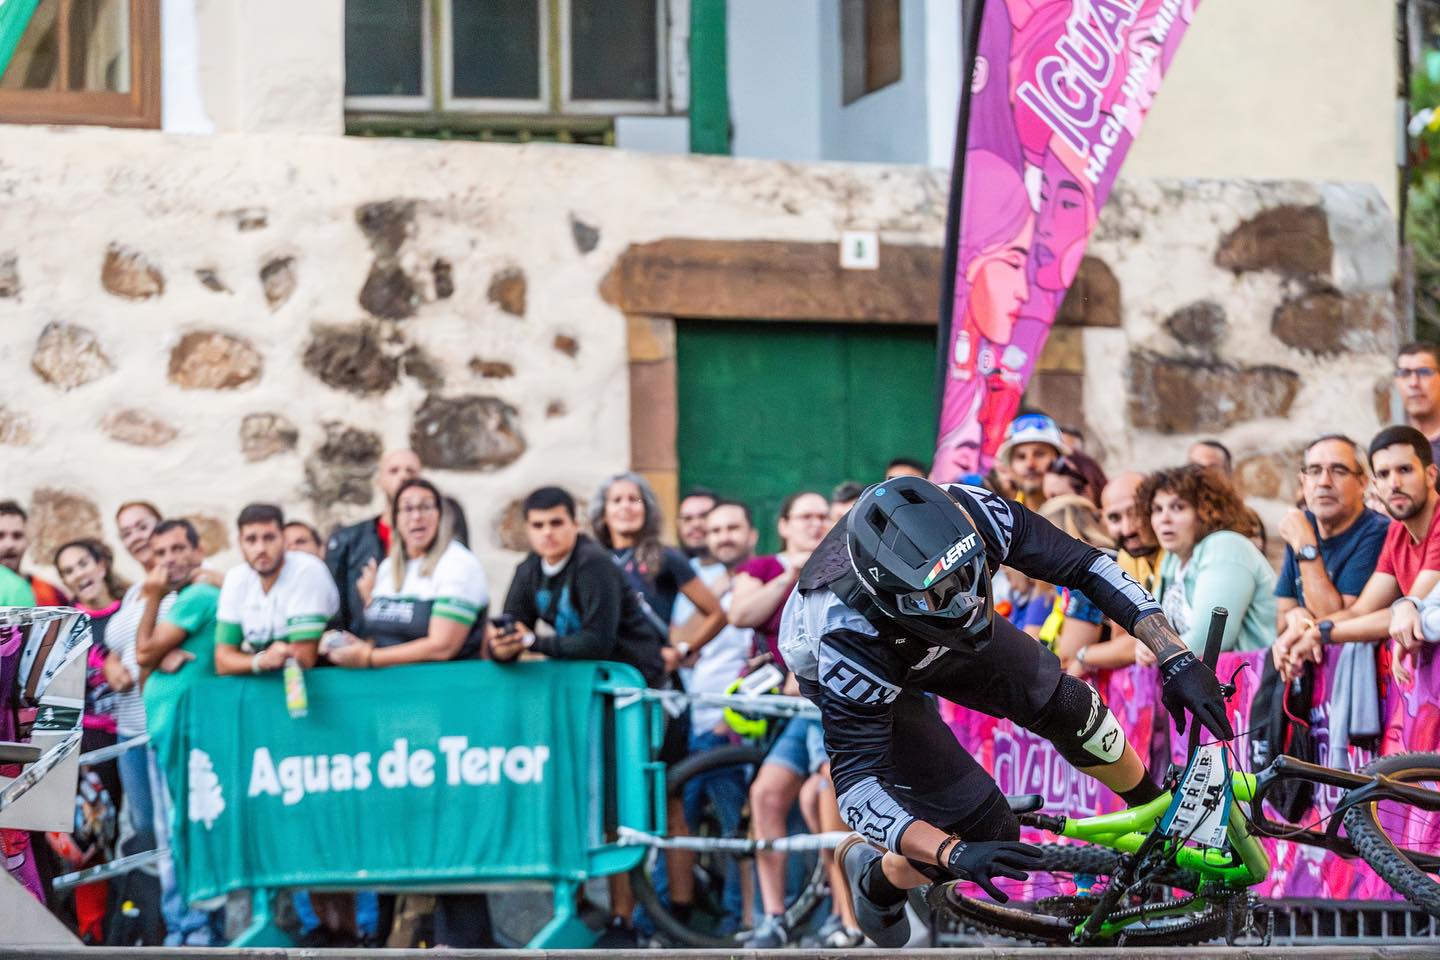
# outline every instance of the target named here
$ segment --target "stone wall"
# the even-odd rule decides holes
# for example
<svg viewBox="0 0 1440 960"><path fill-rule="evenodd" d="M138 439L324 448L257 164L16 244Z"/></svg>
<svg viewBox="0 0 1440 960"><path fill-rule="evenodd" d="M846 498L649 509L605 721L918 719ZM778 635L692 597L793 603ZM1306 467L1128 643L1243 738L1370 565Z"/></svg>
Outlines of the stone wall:
<svg viewBox="0 0 1440 960"><path fill-rule="evenodd" d="M0 182L0 493L34 504L39 552L78 532L100 532L114 543L113 510L125 498L152 497L168 511L197 517L220 564L233 561L231 518L247 500L270 499L323 527L375 511L369 473L383 448L413 444L438 482L467 506L473 538L498 590L516 558L501 546L502 524L516 499L539 483L557 482L586 498L601 477L630 463L629 397L625 316L605 299L600 286L627 248L665 238L834 242L843 228L879 229L883 243L936 247L942 240L948 176L920 168L791 164L714 158L637 156L606 149L271 136L178 137L152 133L7 127ZM1372 431L1391 344L1392 223L1373 187L1140 182L1120 186L1105 213L1084 290L1066 309L1085 328L1057 336L1045 375L1072 377L1109 464L1163 465L1179 456L1192 433L1218 433L1236 447L1259 494L1284 496L1289 469L1263 460L1322 430Z"/></svg>

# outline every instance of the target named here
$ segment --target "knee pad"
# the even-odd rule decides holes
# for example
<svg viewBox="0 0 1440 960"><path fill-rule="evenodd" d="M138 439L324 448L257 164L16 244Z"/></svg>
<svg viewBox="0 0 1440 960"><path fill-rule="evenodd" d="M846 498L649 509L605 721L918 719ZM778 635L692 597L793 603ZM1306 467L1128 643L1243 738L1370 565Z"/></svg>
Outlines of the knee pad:
<svg viewBox="0 0 1440 960"><path fill-rule="evenodd" d="M1093 767L1114 762L1120 758L1126 746L1126 738L1117 720L1092 687L1074 677L1063 675L1056 690L1035 721L1026 726L1032 732L1051 741L1066 760L1077 768Z"/></svg>

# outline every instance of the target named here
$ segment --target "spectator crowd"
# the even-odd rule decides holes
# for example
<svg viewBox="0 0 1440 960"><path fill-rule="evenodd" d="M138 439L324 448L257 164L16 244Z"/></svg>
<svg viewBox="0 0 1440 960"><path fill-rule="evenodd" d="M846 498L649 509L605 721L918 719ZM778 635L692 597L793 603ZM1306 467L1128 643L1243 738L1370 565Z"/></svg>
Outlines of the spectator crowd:
<svg viewBox="0 0 1440 960"><path fill-rule="evenodd" d="M27 572L27 515L21 504L0 501L0 606L73 605L89 615L92 626L83 747L87 751L148 734L148 745L82 770L76 833L30 839L43 879L168 843L173 799L165 776L178 697L200 678L322 667L363 671L479 657L503 664L536 657L617 660L636 667L650 686L719 694L767 664L785 670L776 643L782 609L809 555L874 477L790 493L775 517L756 517L737 491L690 490L680 498L672 532L649 483L636 473L618 473L602 483L583 518L565 489L541 486L522 502L529 553L516 569L502 602L492 596L482 565L470 548L462 507L424 477L415 453L398 449L382 456L376 479L385 507L381 514L322 537L315 528L266 503L249 504L235 518L242 564L226 572L207 566L195 526L144 500L127 501L114 516L121 546L146 572L131 585L116 576L112 547L90 538L65 543L50 557L60 585ZM1011 422L990 473L959 478L1014 499L1072 536L1106 551L1155 596L1182 637L1198 654L1212 606L1228 609L1223 650L1270 650L1273 676L1289 682L1339 644L1338 679L1347 707L1331 735L1361 746L1379 734L1381 684L1408 677L1427 650L1424 611L1440 605L1440 535L1436 532L1440 435L1440 348L1409 343L1398 354L1393 377L1408 420L1361 439L1328 432L1311 438L1297 463L1298 499L1271 533L1236 488L1231 452L1216 439L1194 443L1184 464L1108 475L1086 451L1084 435L1038 411L1024 411ZM752 833L761 839L784 836L797 803L813 831L842 829L818 722L796 719L786 725L752 777L730 769L694 781L668 812L673 833L683 832L703 801L734 831L748 803ZM141 870L110 881L110 890L51 896L51 906L90 942L221 944L221 910L181 900L167 857L154 878ZM1073 677L1153 662L1152 655L1083 595L1001 569L994 586L995 611L1053 649ZM300 926L314 944L404 944L405 910L390 897L314 893L295 897ZM759 948L785 945L786 855L761 853L751 881L727 886L727 921ZM458 947L493 945L489 910L481 894L437 896L424 941ZM699 706L668 720L660 756L668 763L732 744L739 735L718 707ZM601 943L636 945L636 902L623 875L610 882L610 921ZM670 850L663 865L671 911L683 917L694 894L690 854ZM863 941L837 878L830 919L817 935L824 946L857 946ZM775 524L779 552L757 556L760 525ZM896 458L885 475L927 474L926 464ZM121 904L154 904L154 922L135 922ZM1272 535L1285 544L1278 572L1264 552Z"/></svg>

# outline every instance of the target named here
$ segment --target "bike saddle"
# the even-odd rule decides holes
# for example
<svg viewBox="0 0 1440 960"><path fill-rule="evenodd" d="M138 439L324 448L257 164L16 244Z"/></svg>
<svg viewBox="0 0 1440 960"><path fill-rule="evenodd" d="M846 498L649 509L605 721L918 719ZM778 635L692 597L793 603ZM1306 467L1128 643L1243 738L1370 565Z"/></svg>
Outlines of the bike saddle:
<svg viewBox="0 0 1440 960"><path fill-rule="evenodd" d="M1006 799L1010 810L1016 814L1030 813L1041 810L1045 804L1043 796L1036 794L1025 794L1023 795L1007 795Z"/></svg>

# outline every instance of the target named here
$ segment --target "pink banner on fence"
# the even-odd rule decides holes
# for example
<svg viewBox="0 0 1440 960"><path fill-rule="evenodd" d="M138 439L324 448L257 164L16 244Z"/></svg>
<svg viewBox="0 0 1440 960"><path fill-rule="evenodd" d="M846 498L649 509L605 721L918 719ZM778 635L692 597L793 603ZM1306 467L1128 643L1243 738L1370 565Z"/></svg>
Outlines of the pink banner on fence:
<svg viewBox="0 0 1440 960"><path fill-rule="evenodd" d="M958 739L994 777L1003 792L1010 794L1038 793L1045 797L1047 810L1079 817L1120 810L1124 805L1111 792L1069 766L1049 743L1010 722L944 703L941 710ZM1319 848L1282 840L1263 840L1274 864L1270 880L1254 889L1260 896L1341 899L1396 899L1394 892L1360 860L1345 860ZM1149 757L1152 771L1170 761L1183 762L1188 738L1176 730L1161 705L1157 671L1137 666L1091 678L1142 757ZM1409 683L1385 682L1381 706L1385 724L1381 739L1384 754L1440 751L1440 661L1435 646L1423 648ZM1251 771L1250 708L1268 651L1222 654L1216 673L1227 681L1234 673L1238 693L1230 703L1231 720L1238 734L1231 764ZM1329 754L1330 694L1335 688L1339 652L1331 648L1316 676L1314 702L1310 718L1319 762L1335 765ZM1319 786L1305 826L1328 816L1339 803L1343 790ZM1348 767L1357 770L1373 757L1353 744L1347 750ZM1440 829L1440 818L1416 818L1411 825L1417 831Z"/></svg>
<svg viewBox="0 0 1440 960"><path fill-rule="evenodd" d="M1085 248L1119 169L1195 11L1199 0L980 0L966 24L969 86L962 104L947 235L946 286L940 327L941 410L933 479L947 481L987 469L1016 410L1064 295L1077 276Z"/></svg>

